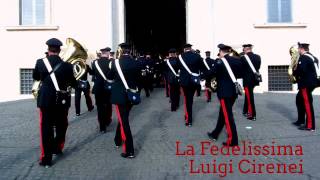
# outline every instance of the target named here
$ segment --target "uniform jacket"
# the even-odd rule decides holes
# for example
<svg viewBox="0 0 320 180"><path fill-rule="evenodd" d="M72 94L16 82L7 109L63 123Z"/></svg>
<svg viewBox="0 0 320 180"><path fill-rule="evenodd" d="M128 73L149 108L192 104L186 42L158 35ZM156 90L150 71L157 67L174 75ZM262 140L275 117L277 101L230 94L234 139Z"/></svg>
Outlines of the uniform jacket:
<svg viewBox="0 0 320 180"><path fill-rule="evenodd" d="M211 69L211 73L210 73L212 77L215 76L217 81L217 95L219 99L226 98L236 98L237 96L234 83L229 75L229 74L222 60L221 59L217 59ZM241 78L242 76L242 72L241 74L242 68L242 63L241 63L240 59L228 55L224 55L231 68L236 78Z"/></svg>
<svg viewBox="0 0 320 180"><path fill-rule="evenodd" d="M201 56L191 51L187 51L181 55L185 63L193 74L194 73L201 74L199 73L205 69L204 64L203 64ZM190 86L194 84L191 81L191 76L181 63L179 59L178 64L178 66L180 70L180 84L183 86Z"/></svg>
<svg viewBox="0 0 320 180"><path fill-rule="evenodd" d="M33 79L38 81L42 81L42 84L40 88L39 93L37 100L37 106L41 108L45 108L52 107L56 106L56 90L51 79L49 75L49 73L44 63L43 59L38 59L35 66L33 73ZM78 84L73 74L73 66L70 64L62 61L60 57L56 55L52 55L54 56L48 56L48 60L53 70L56 65L62 63L62 64L54 73L56 77L60 90L67 90L67 87L71 86L74 87Z"/></svg>
<svg viewBox="0 0 320 180"><path fill-rule="evenodd" d="M316 71L314 65L314 63L312 59L306 55L301 55L298 61L297 67L296 70L293 71L293 75L296 77L298 85L298 89L307 88L315 88L317 85L317 76ZM317 64L318 64L318 60L317 58L313 56L314 57ZM312 55L309 53L308 53L308 54Z"/></svg>
<svg viewBox="0 0 320 180"><path fill-rule="evenodd" d="M167 67L166 66L167 78L170 84L175 84L179 78L180 77L176 77L168 65L166 61L165 63ZM168 60L171 65L173 68L176 74L178 74L179 68L179 59L174 57L170 57Z"/></svg>
<svg viewBox="0 0 320 180"><path fill-rule="evenodd" d="M256 82L255 77L255 76L248 63L245 57L243 56L241 56L241 60L243 65L243 85L246 87L253 87L259 85L259 82ZM251 52L247 53L247 54L251 61L257 72L259 72L259 71L261 64L261 60L260 56Z"/></svg>
<svg viewBox="0 0 320 180"><path fill-rule="evenodd" d="M112 61L107 58L103 57L101 57L101 58L94 61L93 60L92 67L92 73L94 78L93 79L94 83L93 90L92 90L95 95L96 102L97 106L99 104L105 104L110 103L111 92L105 89L105 85L106 81L101 75L98 70L95 64L95 62L97 62L105 77L107 77L108 72L110 71L109 66L110 62Z"/></svg>
<svg viewBox="0 0 320 180"><path fill-rule="evenodd" d="M139 63L133 59L128 55L124 55L120 57L119 62L121 68L123 72L125 78L130 89L135 89L141 87L141 67L140 63ZM111 69L106 77L109 79L115 80L114 81L112 85L111 96L111 103L114 104L125 104L129 103L127 96L126 90L120 77L117 70L114 61L111 66Z"/></svg>

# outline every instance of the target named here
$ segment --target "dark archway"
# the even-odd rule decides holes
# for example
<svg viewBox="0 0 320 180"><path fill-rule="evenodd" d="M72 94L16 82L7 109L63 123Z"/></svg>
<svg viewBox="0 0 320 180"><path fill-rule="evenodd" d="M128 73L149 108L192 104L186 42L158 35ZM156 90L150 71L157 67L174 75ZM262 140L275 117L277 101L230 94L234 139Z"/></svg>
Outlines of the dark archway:
<svg viewBox="0 0 320 180"><path fill-rule="evenodd" d="M165 54L169 48L176 48L181 50L183 45L186 41L186 0L125 0L126 34L126 41L132 44L135 50L143 50L152 52L154 54Z"/></svg>

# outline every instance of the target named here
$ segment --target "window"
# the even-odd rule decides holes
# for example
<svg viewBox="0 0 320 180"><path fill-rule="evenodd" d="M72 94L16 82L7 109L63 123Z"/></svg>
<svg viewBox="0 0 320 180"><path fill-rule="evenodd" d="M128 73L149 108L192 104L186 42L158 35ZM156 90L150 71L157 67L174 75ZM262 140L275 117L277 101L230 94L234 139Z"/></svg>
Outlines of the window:
<svg viewBox="0 0 320 180"><path fill-rule="evenodd" d="M269 91L292 91L292 84L289 79L288 70L289 66L285 65L281 66L269 66L268 69L268 80L269 88L268 86Z"/></svg>
<svg viewBox="0 0 320 180"><path fill-rule="evenodd" d="M42 25L46 24L46 1L48 0L20 0L20 25Z"/></svg>
<svg viewBox="0 0 320 180"><path fill-rule="evenodd" d="M33 76L32 78L33 69L20 69L20 93L23 94L31 94L33 82Z"/></svg>
<svg viewBox="0 0 320 180"><path fill-rule="evenodd" d="M291 23L292 21L292 0L268 0L268 22L271 23Z"/></svg>

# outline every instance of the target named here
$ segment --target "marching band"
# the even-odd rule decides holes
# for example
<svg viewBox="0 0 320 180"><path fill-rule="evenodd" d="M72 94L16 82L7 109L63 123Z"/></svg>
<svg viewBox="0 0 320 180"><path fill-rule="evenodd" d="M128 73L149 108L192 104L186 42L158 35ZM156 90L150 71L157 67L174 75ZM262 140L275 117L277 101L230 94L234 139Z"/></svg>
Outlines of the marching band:
<svg viewBox="0 0 320 180"><path fill-rule="evenodd" d="M76 116L81 116L80 105L81 92L85 95L88 111L92 111L94 107L91 99L90 84L87 78L88 74L92 75L93 86L92 91L95 98L100 133L106 133L108 127L112 120L112 105L114 105L118 122L114 142L116 147L122 146L123 150L120 157L129 158L135 158L134 148L129 119L130 109L140 103L140 92L144 88L146 97L150 97L155 84L164 84L167 90L165 95L170 97L171 111L176 112L179 107L181 93L184 98L184 120L185 126L190 127L195 123L192 111L194 97L200 86L200 82L205 80L206 101L211 102L211 92L216 92L220 105L220 109L215 129L207 133L210 140L216 141L225 125L228 139L222 145L227 146L238 146L238 138L235 120L233 113L233 106L238 96L244 92L244 98L243 115L249 120L256 121L257 115L254 100L254 89L262 80L260 73L261 57L253 52L253 45L244 43L242 55L236 54L230 45L218 44L219 54L215 60L211 58L211 52L206 50L204 59L193 49L191 44L185 44L183 53L179 54L177 50L173 48L169 49L163 59L155 60L151 53L140 52L137 58L132 57L132 47L126 43L122 43L116 53L110 56L111 48L107 47L97 52L98 59L92 61L91 65L86 65L85 72L75 77L75 64L69 63L59 57L60 49L62 42L55 38L51 38L46 43L48 47L47 57L37 60L33 74L34 80L39 81L37 85L39 91L34 91L37 96L37 105L40 110L40 133L41 141L40 145L41 153L39 165L47 167L52 166L52 154L62 155L68 123L68 112L70 107L71 95L70 87L75 88L75 98ZM295 124L301 130L315 131L315 120L312 93L314 89L320 85L320 72L318 64L318 59L309 52L309 43L298 43L298 60L292 68L292 74L298 84L299 91L296 97L296 103L298 115ZM239 78L243 79L243 86L237 82Z"/></svg>

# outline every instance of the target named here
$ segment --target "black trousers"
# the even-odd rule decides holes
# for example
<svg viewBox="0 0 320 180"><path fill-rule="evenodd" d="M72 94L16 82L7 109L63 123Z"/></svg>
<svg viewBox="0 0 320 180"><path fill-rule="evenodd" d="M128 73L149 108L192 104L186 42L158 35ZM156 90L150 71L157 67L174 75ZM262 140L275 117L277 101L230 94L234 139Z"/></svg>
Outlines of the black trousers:
<svg viewBox="0 0 320 180"><path fill-rule="evenodd" d="M106 93L100 93L100 92L95 94L96 105L97 107L97 112L98 120L100 131L106 131L106 127L109 126L112 121L112 105L110 101L110 94Z"/></svg>
<svg viewBox="0 0 320 180"><path fill-rule="evenodd" d="M180 85L178 84L169 84L170 97L171 103L171 111L175 111L177 110L179 106L180 96Z"/></svg>
<svg viewBox="0 0 320 180"><path fill-rule="evenodd" d="M76 114L80 114L81 110L80 103L81 105L81 93L83 92L85 97L88 110L92 109L92 105L93 106L91 97L90 92L90 88L87 89L75 88L75 104Z"/></svg>
<svg viewBox="0 0 320 180"><path fill-rule="evenodd" d="M254 92L253 94L254 87L250 87L246 86L244 87L245 93L245 97L243 109L243 114L247 114L247 117L256 117L256 111L254 99Z"/></svg>
<svg viewBox="0 0 320 180"><path fill-rule="evenodd" d="M153 90L154 77L153 79L154 75L153 73L151 74L147 74L147 79L148 77L147 84L150 91L151 93Z"/></svg>
<svg viewBox="0 0 320 180"><path fill-rule="evenodd" d="M125 105L116 105L116 112L118 119L119 122L118 123L114 140L116 145L118 145L118 146L122 144L124 154L125 153L134 153L134 151L133 140L129 122L129 114L132 107L132 105L131 104L127 104Z"/></svg>
<svg viewBox="0 0 320 180"><path fill-rule="evenodd" d="M193 98L197 87L193 85L189 86L182 86L184 98L184 104L185 118L186 124L192 123L192 114Z"/></svg>
<svg viewBox="0 0 320 180"><path fill-rule="evenodd" d="M63 150L65 142L66 133L68 125L68 109L70 108L56 107L52 107L50 108L40 108L40 147L41 151L40 160L41 161L45 163L51 163L52 159L52 153Z"/></svg>
<svg viewBox="0 0 320 180"><path fill-rule="evenodd" d="M212 93L209 89L210 88L206 88L205 93L206 91L206 97L208 102L211 101Z"/></svg>
<svg viewBox="0 0 320 180"><path fill-rule="evenodd" d="M226 142L229 145L238 145L238 138L236 126L234 120L232 109L233 106L235 102L236 98L225 98L220 100L220 110L218 120L216 126L216 128L212 131L211 135L216 138L218 138L219 134L220 134L225 124L227 133L228 138Z"/></svg>
<svg viewBox="0 0 320 180"><path fill-rule="evenodd" d="M197 96L201 96L201 85L198 85L196 88Z"/></svg>
<svg viewBox="0 0 320 180"><path fill-rule="evenodd" d="M298 114L298 122L302 124L305 123L306 127L310 129L315 129L315 118L314 113L313 102L312 91L315 89L311 88L301 88L303 89L299 89L299 91L296 97L296 103Z"/></svg>
<svg viewBox="0 0 320 180"><path fill-rule="evenodd" d="M148 77L147 76L143 76L145 77L142 77L142 81L144 82L142 86L142 89L144 89L146 96L149 97L150 95L150 86L148 81L149 81Z"/></svg>
<svg viewBox="0 0 320 180"><path fill-rule="evenodd" d="M169 85L170 87L169 81L167 76L164 76L164 81L165 89L165 93L166 97L170 97L170 92Z"/></svg>

